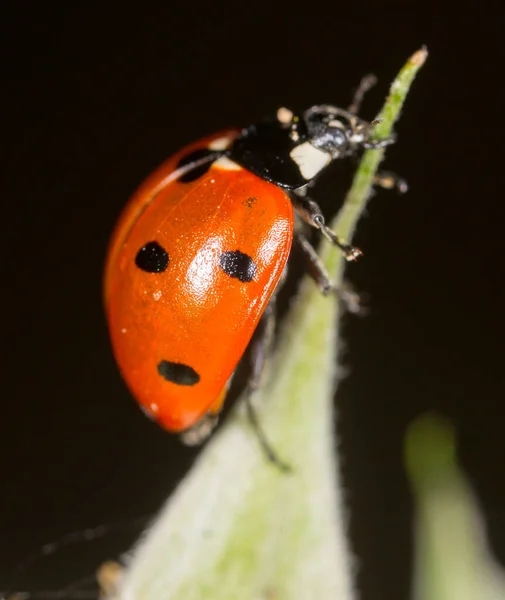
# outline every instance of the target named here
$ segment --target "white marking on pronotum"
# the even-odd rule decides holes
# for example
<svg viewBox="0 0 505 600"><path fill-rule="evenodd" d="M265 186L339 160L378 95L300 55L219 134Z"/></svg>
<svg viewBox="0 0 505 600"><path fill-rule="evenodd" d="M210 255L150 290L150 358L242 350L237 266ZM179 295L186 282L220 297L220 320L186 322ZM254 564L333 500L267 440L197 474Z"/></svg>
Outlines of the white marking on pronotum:
<svg viewBox="0 0 505 600"><path fill-rule="evenodd" d="M231 171L237 171L242 169L242 167L233 161L228 158L224 156L216 161L213 166L220 169Z"/></svg>
<svg viewBox="0 0 505 600"><path fill-rule="evenodd" d="M217 150L215 151L223 150L227 149L230 145L231 139L230 137L221 137L216 139L211 142L210 143L208 147L211 150Z"/></svg>
<svg viewBox="0 0 505 600"><path fill-rule="evenodd" d="M306 180L310 180L322 170L331 161L331 155L315 147L309 142L305 142L295 147L290 153L290 156L297 165L301 174Z"/></svg>

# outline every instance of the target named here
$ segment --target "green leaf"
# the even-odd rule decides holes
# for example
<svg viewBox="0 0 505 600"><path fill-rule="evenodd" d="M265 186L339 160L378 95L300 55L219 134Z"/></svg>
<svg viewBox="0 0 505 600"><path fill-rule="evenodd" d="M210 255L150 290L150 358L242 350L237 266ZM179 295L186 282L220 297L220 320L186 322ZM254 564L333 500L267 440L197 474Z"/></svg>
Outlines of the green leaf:
<svg viewBox="0 0 505 600"><path fill-rule="evenodd" d="M413 600L503 600L505 596L505 574L492 556L485 537L485 529L480 508L468 481L456 463L456 446L453 428L449 422L435 415L424 415L410 426L406 440L406 463L416 500L416 554Z"/></svg>
<svg viewBox="0 0 505 600"><path fill-rule="evenodd" d="M354 598L353 563L346 536L346 512L343 507L333 401L338 371L337 365L339 313L336 298L322 296L311 281L305 280L283 327L264 387L253 397L261 423L276 452L293 466L293 472L286 474L267 462L240 404L206 446L193 468L174 493L132 553L118 592L121 600L249 600L350 600ZM342 238L350 240L368 198L373 176L383 155L383 151L373 150L365 153L349 195L333 226ZM412 56L394 82L382 113L383 121L377 129L377 135L388 135L403 103L411 82L427 55L424 48ZM321 254L337 285L342 284L343 260L340 252L326 243L322 245Z"/></svg>

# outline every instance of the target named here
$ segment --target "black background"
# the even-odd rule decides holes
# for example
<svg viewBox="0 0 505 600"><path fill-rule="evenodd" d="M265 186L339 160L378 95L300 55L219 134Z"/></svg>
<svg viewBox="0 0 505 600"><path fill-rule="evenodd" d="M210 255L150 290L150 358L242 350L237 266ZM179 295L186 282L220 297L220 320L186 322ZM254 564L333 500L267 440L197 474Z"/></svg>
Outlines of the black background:
<svg viewBox="0 0 505 600"><path fill-rule="evenodd" d="M381 191L373 201L356 239L366 257L348 270L350 278L371 297L368 318L346 320L347 364L351 371L338 396L345 482L350 506L352 546L360 561L358 581L362 600L404 600L409 594L412 501L402 465L402 439L411 418L432 407L452 417L459 431L461 455L485 509L493 550L505 563L504 336L503 229L505 222L501 163L504 143L503 62L504 14L489 3L456 14L416 3L382 2L312 5L252 3L142 3L105 9L88 4L5 4L3 17L2 136L2 237L3 276L2 343L4 350L0 428L0 590L21 560L44 543L71 531L154 512L197 455L151 423L139 412L120 379L110 351L101 302L101 272L107 240L122 205L139 182L160 162L183 145L216 130L257 120L282 105L300 108L321 102L345 105L362 75L372 70L381 80L365 101L363 117L373 118L395 73L411 53L426 43L431 55L413 87L397 131L399 143L389 150L385 166L407 177L411 191L403 197ZM92 573L98 561L121 552L134 537L131 529L36 562L15 584L26 589L53 589ZM348 181L348 171L340 166L325 178L315 195L328 213L338 207Z"/></svg>

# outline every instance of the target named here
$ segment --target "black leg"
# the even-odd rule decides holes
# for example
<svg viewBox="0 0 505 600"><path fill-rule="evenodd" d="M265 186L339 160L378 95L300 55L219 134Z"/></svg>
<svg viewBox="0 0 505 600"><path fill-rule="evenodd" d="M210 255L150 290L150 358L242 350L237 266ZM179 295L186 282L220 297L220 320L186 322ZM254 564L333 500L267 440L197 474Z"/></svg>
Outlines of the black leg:
<svg viewBox="0 0 505 600"><path fill-rule="evenodd" d="M324 217L318 204L303 193L303 195L298 192L292 194L292 199L295 210L305 222L314 227L318 228L327 239L333 244L341 249L347 261L356 261L363 253L356 247L343 243L331 229L326 226Z"/></svg>
<svg viewBox="0 0 505 600"><path fill-rule="evenodd" d="M375 186L380 187L386 190L394 190L401 195L408 191L408 184L406 180L393 172L380 169L372 179L372 185ZM351 158L354 164L359 165L359 157L355 155Z"/></svg>
<svg viewBox="0 0 505 600"><path fill-rule="evenodd" d="M275 298L273 298L268 305L255 332L251 345L251 358L252 370L245 394L245 400L248 418L262 448L268 460L282 471L287 472L291 471L291 466L281 460L267 438L262 428L255 409L252 403L252 394L260 387L262 378L268 358L271 352L274 335L275 325Z"/></svg>
<svg viewBox="0 0 505 600"><path fill-rule="evenodd" d="M348 108L348 111L356 115L360 110L363 99L365 95L377 82L377 78L373 74L369 74L364 76L355 92L351 103Z"/></svg>
<svg viewBox="0 0 505 600"><path fill-rule="evenodd" d="M395 189L398 193L402 194L408 192L408 185L405 179L401 178L396 174L392 172L388 171L379 171L374 177L372 183L383 188L384 189L391 190Z"/></svg>
<svg viewBox="0 0 505 600"><path fill-rule="evenodd" d="M296 231L294 239L296 246L300 251L305 262L307 271L323 294L335 293L343 303L346 309L350 312L356 314L362 312L359 295L354 292L345 285L337 287L332 282L324 264L315 249L303 233Z"/></svg>
<svg viewBox="0 0 505 600"><path fill-rule="evenodd" d="M294 240L295 245L300 251L305 263L306 270L315 282L322 293L326 295L333 291L334 286L324 265L317 252L304 234L298 231L295 231Z"/></svg>
<svg viewBox="0 0 505 600"><path fill-rule="evenodd" d="M396 136L393 134L386 138L379 140L374 140L362 142L361 146L365 149L382 149L390 145L394 144L396 140Z"/></svg>

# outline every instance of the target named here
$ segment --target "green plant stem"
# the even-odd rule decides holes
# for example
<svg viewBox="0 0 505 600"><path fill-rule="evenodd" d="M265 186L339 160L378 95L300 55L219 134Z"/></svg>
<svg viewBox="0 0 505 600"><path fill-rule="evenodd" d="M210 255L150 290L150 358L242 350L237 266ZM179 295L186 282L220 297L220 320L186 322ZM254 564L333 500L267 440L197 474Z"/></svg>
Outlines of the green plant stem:
<svg viewBox="0 0 505 600"><path fill-rule="evenodd" d="M358 168L343 206L339 212L333 225L336 232L340 238L348 241L352 240L357 224L365 209L369 199L374 177L377 173L380 164L384 157L385 149L369 150L365 152ZM413 80L424 63L428 55L427 49L423 47L412 55L401 70L392 84L386 101L377 118L382 121L375 127L375 139L383 139L389 137L392 133L394 124L398 118ZM339 271L339 277L345 264L341 261Z"/></svg>

